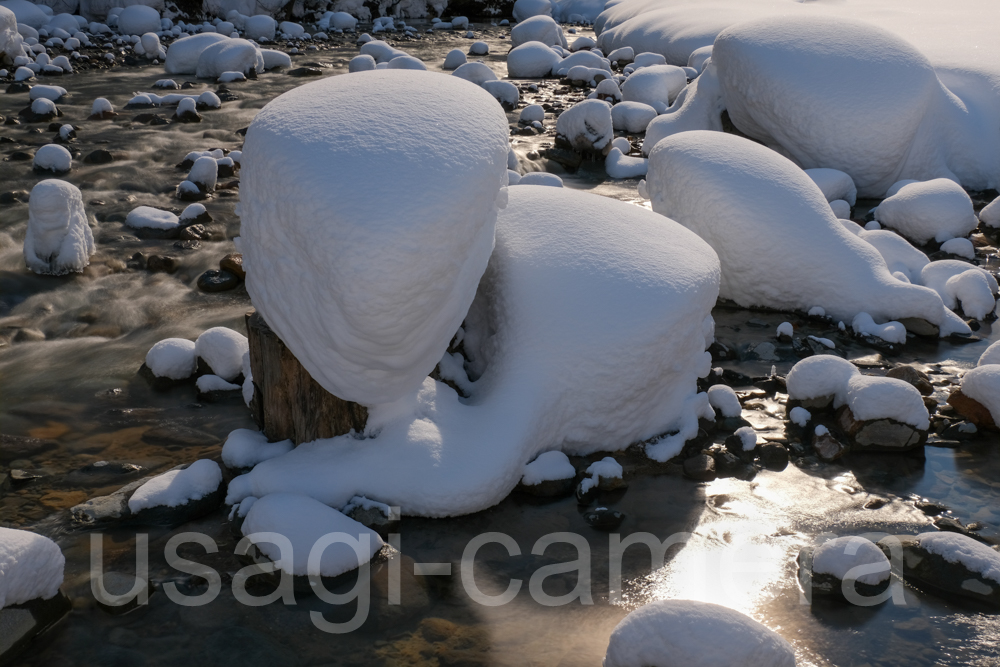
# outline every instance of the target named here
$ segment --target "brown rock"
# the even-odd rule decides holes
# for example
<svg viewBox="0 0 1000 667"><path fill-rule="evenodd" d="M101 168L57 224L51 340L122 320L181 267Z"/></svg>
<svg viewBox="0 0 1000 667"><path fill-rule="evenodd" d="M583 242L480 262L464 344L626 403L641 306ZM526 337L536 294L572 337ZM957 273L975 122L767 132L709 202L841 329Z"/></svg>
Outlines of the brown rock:
<svg viewBox="0 0 1000 667"><path fill-rule="evenodd" d="M890 419L880 419L864 421L856 419L848 406L843 406L837 413L838 424L851 441L855 447L871 451L907 451L923 445L926 441L928 433L917 429L910 425Z"/></svg>
<svg viewBox="0 0 1000 667"><path fill-rule="evenodd" d="M813 445L819 457L823 460L829 462L839 459L848 451L848 447L835 438L829 433L814 436Z"/></svg>
<svg viewBox="0 0 1000 667"><path fill-rule="evenodd" d="M926 374L910 366L902 365L889 370L885 375L888 377L902 380L914 386L924 396L928 396L932 394L934 390Z"/></svg>
<svg viewBox="0 0 1000 667"><path fill-rule="evenodd" d="M956 409L955 410L967 420L975 424L977 428L984 429L991 429L996 430L998 427L994 421L990 410L977 401L962 393L961 388L952 393L948 398L947 403Z"/></svg>
<svg viewBox="0 0 1000 667"><path fill-rule="evenodd" d="M244 280L246 275L242 263L242 253L229 253L220 260L220 269L229 271L237 276L242 280Z"/></svg>
<svg viewBox="0 0 1000 667"><path fill-rule="evenodd" d="M175 273L179 267L179 263L177 259L169 256L155 255L151 255L147 260L147 269L152 272L163 272L171 274Z"/></svg>

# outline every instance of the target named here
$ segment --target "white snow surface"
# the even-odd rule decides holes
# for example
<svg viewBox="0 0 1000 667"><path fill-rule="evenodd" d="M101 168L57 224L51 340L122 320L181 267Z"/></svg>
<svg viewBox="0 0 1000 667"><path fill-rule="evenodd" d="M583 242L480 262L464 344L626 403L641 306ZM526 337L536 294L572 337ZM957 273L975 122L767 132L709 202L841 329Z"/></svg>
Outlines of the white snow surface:
<svg viewBox="0 0 1000 667"><path fill-rule="evenodd" d="M715 409L718 414L725 418L739 417L742 413L742 407L734 390L730 386L720 384L709 387L707 393L710 405Z"/></svg>
<svg viewBox="0 0 1000 667"><path fill-rule="evenodd" d="M602 667L733 667L737 665L759 667L795 667L795 651L781 636L749 617L735 610L716 604L690 600L666 599L647 604L629 613L612 632Z"/></svg>
<svg viewBox="0 0 1000 667"><path fill-rule="evenodd" d="M654 65L642 68L632 73L621 85L622 97L624 101L639 102L651 106L659 113L663 113L671 105L678 95L687 85L687 76L681 68L671 65Z"/></svg>
<svg viewBox="0 0 1000 667"><path fill-rule="evenodd" d="M523 108L520 112L519 117L519 121L523 123L541 122L544 121L545 112L543 106L536 104L532 104Z"/></svg>
<svg viewBox="0 0 1000 667"><path fill-rule="evenodd" d="M734 434L740 438L742 442L742 447L744 451L751 451L755 449L757 444L757 435L753 428L749 426L744 426L736 430Z"/></svg>
<svg viewBox="0 0 1000 667"><path fill-rule="evenodd" d="M453 49L447 53L442 67L446 70L453 70L466 63L467 61L467 57L465 52L459 49Z"/></svg>
<svg viewBox="0 0 1000 667"><path fill-rule="evenodd" d="M151 347L145 358L145 363L156 377L164 377L175 380L180 380L188 378L197 370L197 358L194 341L178 338L168 338L158 342Z"/></svg>
<svg viewBox="0 0 1000 667"><path fill-rule="evenodd" d="M982 319L996 308L996 297L998 290L997 280L989 271L959 260L937 260L924 266L920 274L920 282L938 293L947 307L954 308L961 304L963 310L967 316Z"/></svg>
<svg viewBox="0 0 1000 667"><path fill-rule="evenodd" d="M23 248L23 253L27 267L36 273L58 275L82 271L89 263L89 259L95 252L93 234L89 225L80 190L67 182L55 179L46 179L36 184L30 194L28 222Z"/></svg>
<svg viewBox="0 0 1000 667"><path fill-rule="evenodd" d="M206 47L199 56L195 73L198 78L218 79L225 72L237 71L248 75L254 67L259 72L264 70L263 56L256 44L244 39L234 39L228 38L223 41L217 42Z"/></svg>
<svg viewBox="0 0 1000 667"><path fill-rule="evenodd" d="M516 21L521 22L535 16L547 16L551 17L553 14L553 7L550 0L516 0L513 6L512 11L513 16Z"/></svg>
<svg viewBox="0 0 1000 667"><path fill-rule="evenodd" d="M29 92L29 99L32 101L39 98L45 98L54 102L67 94L66 89L59 86L51 85L34 85Z"/></svg>
<svg viewBox="0 0 1000 667"><path fill-rule="evenodd" d="M848 383L852 377L859 374L858 369L847 360L831 355L816 355L797 362L786 376L786 383L790 399L803 400L834 396L836 404L843 404L846 400Z"/></svg>
<svg viewBox="0 0 1000 667"><path fill-rule="evenodd" d="M997 228L1000 227L1000 196L979 211L979 219L989 227Z"/></svg>
<svg viewBox="0 0 1000 667"><path fill-rule="evenodd" d="M719 255L722 268L721 295L745 307L764 306L785 310L806 310L819 305L835 319L849 321L861 311L883 321L914 317L939 325L943 337L953 332L969 332L968 326L947 308L935 291L902 282L893 277L876 249L849 232L835 217L820 189L792 162L773 151L741 137L720 132L694 131L673 135L659 142L650 154L649 169L645 188L655 211L672 218L699 234Z"/></svg>
<svg viewBox="0 0 1000 667"><path fill-rule="evenodd" d="M563 181L558 175L545 172L530 172L523 175L517 183L519 185L530 185L563 188Z"/></svg>
<svg viewBox="0 0 1000 667"><path fill-rule="evenodd" d="M887 418L910 425L919 430L927 430L929 426L929 415L919 391L910 383L896 378L869 376L859 374L849 377L847 384L846 402L856 420L867 421Z"/></svg>
<svg viewBox="0 0 1000 667"><path fill-rule="evenodd" d="M149 228L165 230L172 229L179 225L179 219L177 215L172 212L148 206L139 206L128 213L125 222L127 226L134 228Z"/></svg>
<svg viewBox="0 0 1000 667"><path fill-rule="evenodd" d="M0 609L38 599L49 599L56 595L63 582L65 559L58 545L47 537L25 530L0 527Z"/></svg>
<svg viewBox="0 0 1000 667"><path fill-rule="evenodd" d="M307 496L281 493L258 498L247 512L242 528L243 534L251 539L264 555L279 565L282 570L294 575L316 575L334 577L352 570L369 561L385 544L377 533L337 511ZM322 551L322 555L310 566L310 554L319 540L330 533L340 534L357 541L357 550L349 543L333 542ZM265 536L254 539L255 533L277 533L287 538L292 547L291 562L283 559L279 546L267 541Z"/></svg>
<svg viewBox="0 0 1000 667"><path fill-rule="evenodd" d="M287 453L295 447L290 439L277 442L269 442L266 436L261 432L248 429L236 429L230 433L223 446L221 455L223 464L229 468L250 468L261 462Z"/></svg>
<svg viewBox="0 0 1000 667"><path fill-rule="evenodd" d="M521 483L528 486L535 485L545 481L561 480L575 477L576 471L566 454L560 451L550 451L539 454L537 458L524 466Z"/></svg>
<svg viewBox="0 0 1000 667"><path fill-rule="evenodd" d="M118 16L118 31L124 35L142 35L146 33L154 33L160 31L160 16L157 10L142 4L136 4L124 8Z"/></svg>
<svg viewBox="0 0 1000 667"><path fill-rule="evenodd" d="M212 374L206 374L199 377L196 382L196 386L200 394L215 391L237 391L243 388L239 385L231 383L216 375Z"/></svg>
<svg viewBox="0 0 1000 667"><path fill-rule="evenodd" d="M805 169L806 175L815 182L829 202L837 200L846 200L851 207L856 203L857 189L849 174L838 170L826 168Z"/></svg>
<svg viewBox="0 0 1000 667"><path fill-rule="evenodd" d="M47 144L42 146L36 151L33 162L33 167L36 169L49 171L60 174L70 171L72 164L72 154L65 147L58 144Z"/></svg>
<svg viewBox="0 0 1000 667"><path fill-rule="evenodd" d="M614 137L614 131L611 116L611 107L604 101L593 99L586 99L565 110L558 118L556 128L557 135L564 137L576 151L602 153Z"/></svg>
<svg viewBox="0 0 1000 667"><path fill-rule="evenodd" d="M203 359L216 374L227 381L231 381L241 375L243 355L249 350L248 338L231 329L223 327L213 327L200 334L195 343L197 356Z"/></svg>
<svg viewBox="0 0 1000 667"><path fill-rule="evenodd" d="M549 16L537 15L520 22L511 29L510 34L511 47L515 48L529 42L538 42L551 46L559 46L563 48L568 48L568 43L561 27Z"/></svg>
<svg viewBox="0 0 1000 667"><path fill-rule="evenodd" d="M814 550L813 557L812 572L820 574L829 574L843 581L852 568L865 565L881 565L885 567L877 572L863 574L856 577L856 581L869 585L876 585L891 576L891 565L881 549L869 540L855 536L846 536L828 540Z"/></svg>
<svg viewBox="0 0 1000 667"><path fill-rule="evenodd" d="M476 61L477 62L468 62L456 68L452 75L480 86L489 81L496 81L498 77L489 66L484 63Z"/></svg>
<svg viewBox="0 0 1000 667"><path fill-rule="evenodd" d="M1000 341L996 341L987 348L980 357L977 363L977 366L995 365L1000 365Z"/></svg>
<svg viewBox="0 0 1000 667"><path fill-rule="evenodd" d="M982 577L1000 584L1000 554L986 545L970 537L958 533L942 531L921 533L916 536L920 546L924 548L931 553L941 556L949 563L959 563L969 570L978 574Z"/></svg>
<svg viewBox="0 0 1000 667"><path fill-rule="evenodd" d="M648 162L645 158L625 156L619 148L613 147L609 152L605 159L605 169L609 177L615 179L621 179L638 178L646 175L648 168Z"/></svg>
<svg viewBox="0 0 1000 667"><path fill-rule="evenodd" d="M994 364L985 364L972 369L965 374L962 379L961 389L962 393L978 402L989 410L995 424L1000 425L1000 365Z"/></svg>
<svg viewBox="0 0 1000 667"><path fill-rule="evenodd" d="M241 243L249 293L257 309L314 379L336 396L367 405L386 403L414 393L441 357L467 311L492 250L496 215L504 204L509 132L504 111L486 91L458 77L411 71L379 71L357 76L334 77L295 88L269 103L251 123L241 161Z"/></svg>
<svg viewBox="0 0 1000 667"><path fill-rule="evenodd" d="M630 102L624 101L612 106L612 121L615 130L622 130L634 135L645 131L651 121L657 117L657 111L652 106L639 102Z"/></svg>
<svg viewBox="0 0 1000 667"><path fill-rule="evenodd" d="M190 501L199 499L217 490L222 482L222 472L218 463L209 459L200 459L190 464L187 468L169 471L151 479L138 488L129 499L128 506L131 512L135 513L145 509L161 506L172 507L183 505Z"/></svg>
<svg viewBox="0 0 1000 667"><path fill-rule="evenodd" d="M283 456L262 463L231 483L228 502L295 490L335 507L358 494L400 507L407 515L448 516L480 511L501 501L524 475L524 466L542 452L560 450L574 455L615 449L668 432L684 434L652 446L668 458L680 451L684 439L696 435L698 414L708 407L705 394L697 394L696 378L709 372L712 358L705 351L713 328L710 313L716 299L718 265L710 248L687 230L644 209L607 198L560 188L521 186L512 189L496 228L496 246L466 319L464 345L472 387L470 398L462 401L449 386L426 379L418 390L391 404L370 408L366 441L348 436L302 444Z"/></svg>
<svg viewBox="0 0 1000 667"><path fill-rule="evenodd" d="M168 48L164 65L167 74L194 74L197 70L199 59L203 51L211 45L228 40L226 36L215 33L199 33L201 34L187 36L172 42Z"/></svg>
<svg viewBox="0 0 1000 667"><path fill-rule="evenodd" d="M908 239L922 245L934 240L941 242L954 238L965 237L978 226L978 220L974 212L972 201L963 188L953 181L945 178L940 178L929 181L913 183L904 186L897 193L881 202L875 211L875 218L881 225L894 229Z"/></svg>
<svg viewBox="0 0 1000 667"><path fill-rule="evenodd" d="M953 238L941 244L940 250L950 254L972 260L975 260L975 246L968 238Z"/></svg>
<svg viewBox="0 0 1000 667"><path fill-rule="evenodd" d="M801 427L806 427L812 416L808 410L800 406L796 406L789 412L789 418L791 422Z"/></svg>
<svg viewBox="0 0 1000 667"><path fill-rule="evenodd" d="M882 256L891 273L902 272L911 283L922 284L920 277L922 270L930 261L926 254L916 248L898 234L887 230L877 229L873 230L862 230L857 234L860 238L876 248Z"/></svg>
<svg viewBox="0 0 1000 667"><path fill-rule="evenodd" d="M277 68L291 68L291 59L289 55L281 51L270 49L260 49L261 54L263 61L264 69L268 71Z"/></svg>
<svg viewBox="0 0 1000 667"><path fill-rule="evenodd" d="M881 324L877 324L869 314L861 312L852 321L851 327L856 333L874 336L890 343L897 343L902 344L906 342L907 334L904 325L898 322L889 322Z"/></svg>
<svg viewBox="0 0 1000 667"><path fill-rule="evenodd" d="M203 156L197 158L194 162L186 179L196 184L205 192L213 192L217 183L218 173L218 159L207 156ZM177 113L182 113L179 105Z"/></svg>
<svg viewBox="0 0 1000 667"><path fill-rule="evenodd" d="M537 41L530 41L516 47L507 54L507 67L510 78L541 78L549 75L553 69L561 63L562 58L545 44Z"/></svg>

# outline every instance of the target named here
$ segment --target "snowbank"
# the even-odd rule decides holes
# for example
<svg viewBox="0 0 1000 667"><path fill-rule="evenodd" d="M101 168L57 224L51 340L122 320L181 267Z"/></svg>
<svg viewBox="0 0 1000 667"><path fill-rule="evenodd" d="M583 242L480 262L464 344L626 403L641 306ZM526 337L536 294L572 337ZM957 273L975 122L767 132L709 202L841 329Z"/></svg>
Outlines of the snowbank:
<svg viewBox="0 0 1000 667"><path fill-rule="evenodd" d="M177 338L168 338L158 342L151 347L145 358L145 362L155 377L164 377L175 380L183 380L193 375L197 368L197 358L194 341Z"/></svg>
<svg viewBox="0 0 1000 667"><path fill-rule="evenodd" d="M49 599L56 595L63 582L65 559L58 545L47 537L24 530L0 527L0 609L38 599Z"/></svg>
<svg viewBox="0 0 1000 667"><path fill-rule="evenodd" d="M379 71L356 76L334 77L296 88L268 104L250 125L241 162L241 242L248 290L257 309L315 380L336 396L368 405L390 402L416 390L440 359L466 313L492 249L495 219L504 197L509 132L504 111L487 92L455 76L417 72Z"/></svg>
<svg viewBox="0 0 1000 667"><path fill-rule="evenodd" d="M249 344L247 338L241 334L231 329L223 327L213 327L200 334L195 343L195 349L196 355L205 361L213 371L217 375L228 381L232 381L242 373L242 365L243 355L249 350Z"/></svg>
<svg viewBox="0 0 1000 667"><path fill-rule="evenodd" d="M18 20L12 11L3 5L0 5L0 61L4 53L11 62L16 58L22 55L22 49L23 39L18 30Z"/></svg>
<svg viewBox="0 0 1000 667"><path fill-rule="evenodd" d="M221 456L224 464L230 469L249 468L261 462L286 453L295 447L290 440L270 443L262 432L245 429L236 429L230 433L223 447Z"/></svg>
<svg viewBox="0 0 1000 667"><path fill-rule="evenodd" d="M204 497L216 491L222 482L222 470L216 462L208 459L202 459L194 462L184 469L168 471L151 479L138 488L129 499L128 506L131 512L136 513L144 509L161 506L176 507Z"/></svg>
<svg viewBox="0 0 1000 667"><path fill-rule="evenodd" d="M401 507L405 515L456 516L485 509L502 500L524 475L524 466L542 452L559 450L575 454L617 449L665 433L679 433L646 450L666 459L680 451L684 440L697 434L697 418L708 406L705 394L697 394L696 379L710 370L711 310L716 300L718 265L710 248L687 230L644 209L603 197L561 188L514 186L496 227L496 246L465 323L464 348L469 355L470 399L461 401L452 388L427 378L418 390L392 404L371 408L365 442L349 436L303 444L283 456L264 462L231 483L228 503L276 492L302 492L330 506L342 506L356 494Z"/></svg>
<svg viewBox="0 0 1000 667"><path fill-rule="evenodd" d="M215 33L203 33L184 37L173 42L168 48L164 65L167 74L194 74L197 70L199 58L204 50L214 44L228 40L226 36Z"/></svg>
<svg viewBox="0 0 1000 667"><path fill-rule="evenodd" d="M690 600L667 599L649 603L629 613L612 632L602 667L647 667L654 664L663 667L730 667L737 665L760 667L795 667L795 651L781 636L744 614L720 605Z"/></svg>
<svg viewBox="0 0 1000 667"><path fill-rule="evenodd" d="M939 326L942 335L969 331L967 325L947 309L933 290L899 281L891 275L881 255L874 248L846 230L833 214L820 189L793 162L754 142L733 135L716 132L701 131L676 134L659 142L650 155L646 189L655 211L679 221L705 239L718 253L722 268L721 295L745 307L756 306L805 311L820 305L833 318L848 321L862 311L879 321L919 318Z"/></svg>
<svg viewBox="0 0 1000 667"><path fill-rule="evenodd" d="M80 272L89 265L89 258L95 253L95 244L84 207L80 190L74 186L61 180L50 179L39 182L32 188L29 204L28 224L23 249L26 266L35 273L61 275L72 272Z"/></svg>
<svg viewBox="0 0 1000 667"><path fill-rule="evenodd" d="M250 508L242 526L242 533L251 539L264 555L279 565L280 569L294 575L315 575L334 577L355 569L367 562L382 549L384 543L378 533L331 508L306 496L291 494L273 494L257 499ZM329 534L338 535L356 541L358 548L342 541L330 543L323 551L317 562L310 563L310 555L316 544ZM283 560L279 546L266 540L266 535L255 538L258 533L277 533L287 538L292 548L291 561Z"/></svg>

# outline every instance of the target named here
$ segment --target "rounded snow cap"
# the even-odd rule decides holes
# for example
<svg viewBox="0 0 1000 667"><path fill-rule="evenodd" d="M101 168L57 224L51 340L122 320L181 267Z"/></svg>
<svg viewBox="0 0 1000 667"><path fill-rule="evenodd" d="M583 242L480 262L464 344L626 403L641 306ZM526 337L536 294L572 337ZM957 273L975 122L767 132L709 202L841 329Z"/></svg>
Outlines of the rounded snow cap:
<svg viewBox="0 0 1000 667"><path fill-rule="evenodd" d="M467 311L492 251L495 225L506 175L509 132L504 112L487 91L458 77L418 71L378 70L360 76L334 77L292 89L267 105L250 126L241 160L241 241L248 291L259 312L317 382L336 396L370 406L393 401L416 389L441 358Z"/></svg>

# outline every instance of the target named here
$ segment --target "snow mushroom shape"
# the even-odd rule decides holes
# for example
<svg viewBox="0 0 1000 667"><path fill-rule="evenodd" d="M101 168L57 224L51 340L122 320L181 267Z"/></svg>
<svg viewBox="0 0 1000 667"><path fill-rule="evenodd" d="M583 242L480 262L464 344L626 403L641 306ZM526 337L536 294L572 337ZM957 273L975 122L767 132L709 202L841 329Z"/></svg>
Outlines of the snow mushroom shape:
<svg viewBox="0 0 1000 667"><path fill-rule="evenodd" d="M852 176L860 196L882 196L890 185L901 179L929 180L943 176L977 190L996 186L1000 177L995 141L983 140L990 134L976 107L965 105L942 84L925 55L892 32L858 21L826 16L774 16L731 26L717 36L710 60L717 69L723 99L733 124L743 132L795 160L803 168L826 167L841 170Z"/></svg>
<svg viewBox="0 0 1000 667"><path fill-rule="evenodd" d="M241 242L248 290L257 309L312 376L333 395L367 405L390 402L416 390L441 357L467 311L492 250L497 212L504 203L509 132L504 111L486 91L457 77L424 72L387 70L314 82L285 93L267 105L250 126L241 160Z"/></svg>
<svg viewBox="0 0 1000 667"><path fill-rule="evenodd" d="M969 331L967 324L945 307L937 293L925 287L904 283L892 276L878 250L843 228L815 183L791 161L747 139L721 132L693 131L673 135L659 142L651 152L646 188L655 211L672 218L696 232L718 252L722 268L721 295L745 307L757 306L804 311L820 305L831 317L849 322L860 312L867 312L878 322L918 317L940 327L941 335Z"/></svg>
<svg viewBox="0 0 1000 667"><path fill-rule="evenodd" d="M710 314L717 297L719 266L710 247L683 227L641 208L612 199L567 189L522 185L510 189L508 207L501 212L496 229L496 246L466 321L464 345L470 356L471 397L463 402L449 386L427 378L420 389L395 404L370 410L366 443L350 435L303 444L283 456L266 461L230 484L228 503L281 491L307 494L328 505L341 508L356 494L399 506L408 515L453 516L482 510L499 502L517 485L526 465L542 452L560 450L574 455L613 450L674 430L696 436L698 414L711 413L706 395L697 393L697 378L710 371L711 357L705 351L714 326ZM678 454L684 437L658 444L667 456Z"/></svg>
<svg viewBox="0 0 1000 667"><path fill-rule="evenodd" d="M612 632L603 667L646 667L653 664L659 667L795 667L794 650L781 636L744 614L720 605L690 600L666 599L645 605L628 614Z"/></svg>
<svg viewBox="0 0 1000 667"><path fill-rule="evenodd" d="M89 263L89 259L96 251L92 232L89 226L80 190L67 182L54 179L40 181L32 190L29 202L29 216L23 251L27 267L36 273L58 275L82 271Z"/></svg>

